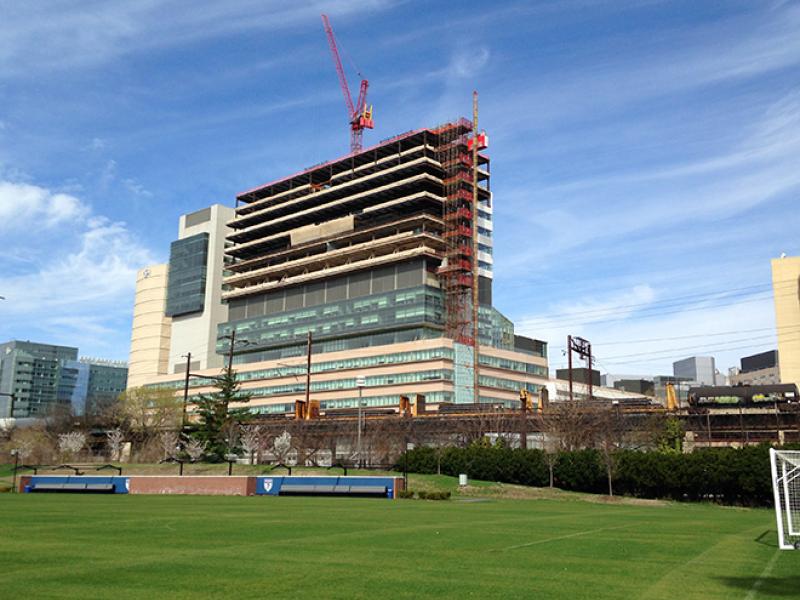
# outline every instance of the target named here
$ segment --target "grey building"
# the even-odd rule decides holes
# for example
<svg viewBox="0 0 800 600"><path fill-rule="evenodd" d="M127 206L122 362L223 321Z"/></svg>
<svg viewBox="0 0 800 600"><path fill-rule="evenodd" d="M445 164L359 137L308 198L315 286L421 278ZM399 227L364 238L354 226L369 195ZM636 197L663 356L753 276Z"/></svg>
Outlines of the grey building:
<svg viewBox="0 0 800 600"><path fill-rule="evenodd" d="M572 368L573 376L573 382L588 384L589 382L589 377L591 376L591 382L593 386L598 387L601 385L601 379L600 372L594 369L591 370L591 375L589 370L586 367ZM569 369L556 369L556 378L560 380L569 380Z"/></svg>
<svg viewBox="0 0 800 600"><path fill-rule="evenodd" d="M77 374L72 370L67 368L67 362L77 360L78 348L14 340L0 345L0 415L20 418L45 416L55 405L70 405L70 396ZM11 399L7 394L14 394L14 404L12 413Z"/></svg>
<svg viewBox="0 0 800 600"><path fill-rule="evenodd" d="M717 384L715 361L713 357L703 357L698 356L687 358L673 363L673 374L675 378L685 379L690 380L699 384L712 386Z"/></svg>
<svg viewBox="0 0 800 600"><path fill-rule="evenodd" d="M68 399L72 406L74 413L78 415L98 413L117 401L120 395L126 389L128 370L126 362L89 358L82 358L78 361L69 361L62 372L62 379L60 387L63 399Z"/></svg>
<svg viewBox="0 0 800 600"><path fill-rule="evenodd" d="M613 387L616 389L626 391L633 393L637 393L649 396L654 396L655 394L654 382L652 380L642 379L619 379L613 382Z"/></svg>
<svg viewBox="0 0 800 600"><path fill-rule="evenodd" d="M777 349L740 358L740 362L741 368L732 370L729 385L768 385L780 383L780 375L778 354Z"/></svg>

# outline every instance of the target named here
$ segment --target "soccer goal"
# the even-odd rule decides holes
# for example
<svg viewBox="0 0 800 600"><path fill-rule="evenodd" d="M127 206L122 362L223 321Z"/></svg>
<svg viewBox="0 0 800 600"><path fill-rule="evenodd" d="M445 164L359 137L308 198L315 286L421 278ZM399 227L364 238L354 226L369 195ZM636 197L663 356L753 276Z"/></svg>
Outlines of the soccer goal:
<svg viewBox="0 0 800 600"><path fill-rule="evenodd" d="M780 549L800 549L800 451L789 451L770 449L770 459L778 533L778 541Z"/></svg>

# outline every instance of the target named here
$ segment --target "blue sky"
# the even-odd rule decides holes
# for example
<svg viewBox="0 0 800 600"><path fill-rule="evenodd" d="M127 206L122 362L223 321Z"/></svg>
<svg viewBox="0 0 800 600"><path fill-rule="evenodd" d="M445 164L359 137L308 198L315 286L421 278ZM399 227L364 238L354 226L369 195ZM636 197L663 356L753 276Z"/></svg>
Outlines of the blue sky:
<svg viewBox="0 0 800 600"><path fill-rule="evenodd" d="M330 14L353 88L357 82L353 64L370 78L377 128L365 135L365 144L471 112L471 90L480 92L480 125L490 133L495 214L495 305L518 324L518 331L550 341L552 366L564 364L561 349L568 332L592 340L601 368L618 374L670 373L672 361L693 354L713 354L724 370L741 356L775 347L769 260L783 252L800 255L800 68L800 1L689 2L564 0L557 2L394 2L386 0L303 3L245 0L224 2L163 0L0 2L0 296L0 336L77 345L84 355L127 358L135 272L141 265L165 260L181 214L218 202L232 204L236 192L347 152L345 110L318 14Z"/></svg>

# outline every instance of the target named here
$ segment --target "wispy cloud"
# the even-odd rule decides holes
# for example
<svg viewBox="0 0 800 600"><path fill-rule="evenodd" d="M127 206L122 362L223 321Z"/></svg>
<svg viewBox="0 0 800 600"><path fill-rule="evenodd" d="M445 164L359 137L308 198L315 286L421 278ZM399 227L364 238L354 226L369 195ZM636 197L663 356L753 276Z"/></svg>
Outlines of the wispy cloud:
<svg viewBox="0 0 800 600"><path fill-rule="evenodd" d="M6 299L0 306L0 338L31 338L39 336L45 341L82 346L88 350L113 345L116 358L123 358L126 347L136 269L155 260L153 254L134 237L124 223L111 221L102 216L93 215L90 209L76 197L55 193L43 187L0 181L0 219L7 228L0 235L4 242L26 236L26 260L19 263L15 269L6 268L0 274L0 289ZM51 229L46 235L24 236L31 229L40 229L45 225ZM21 206L35 206L22 217L14 214ZM10 215L3 212L7 199L12 201Z"/></svg>
<svg viewBox="0 0 800 600"><path fill-rule="evenodd" d="M242 0L222 3L206 0L193 1L190 10L180 0L144 0L128 3L111 3L100 0L87 0L77 5L55 0L49 2L19 3L5 7L0 27L0 70L6 77L25 74L34 71L98 65L125 54L176 45L239 32L268 31L291 28L318 18L321 11L343 16L357 12L363 14L389 6L390 2L379 0L336 0L320 3L288 3L277 0Z"/></svg>

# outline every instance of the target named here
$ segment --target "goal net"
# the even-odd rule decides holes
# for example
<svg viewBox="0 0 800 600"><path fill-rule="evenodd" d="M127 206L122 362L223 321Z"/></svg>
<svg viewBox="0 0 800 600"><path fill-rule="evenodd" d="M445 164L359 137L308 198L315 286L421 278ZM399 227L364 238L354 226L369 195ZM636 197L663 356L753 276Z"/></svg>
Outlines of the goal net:
<svg viewBox="0 0 800 600"><path fill-rule="evenodd" d="M789 451L770 449L771 470L778 532L778 541L780 549L800 549L800 451Z"/></svg>

